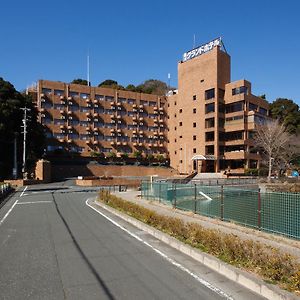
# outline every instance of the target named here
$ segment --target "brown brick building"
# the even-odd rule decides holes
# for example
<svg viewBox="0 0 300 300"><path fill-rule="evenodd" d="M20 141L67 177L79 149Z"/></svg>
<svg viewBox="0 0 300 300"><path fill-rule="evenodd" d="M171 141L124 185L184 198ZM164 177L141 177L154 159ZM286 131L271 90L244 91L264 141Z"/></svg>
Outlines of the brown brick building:
<svg viewBox="0 0 300 300"><path fill-rule="evenodd" d="M168 136L169 142L168 147L171 165L182 173L201 172L217 172L228 169L232 172L244 172L244 168L255 168L259 166L260 157L253 148L252 136L256 125L264 121L268 114L268 102L251 94L251 83L245 80L230 82L230 56L221 48L221 44L215 45L209 43L184 55L184 60L178 63L178 90L172 92L168 99L168 122L169 132Z"/></svg>
<svg viewBox="0 0 300 300"><path fill-rule="evenodd" d="M47 151L49 152L61 149L79 153L84 156L89 156L92 151L105 153L114 152L118 154L125 153L131 155L136 151L140 151L146 154L166 154L167 141L166 112L167 102L166 97L120 90L109 88L93 87L75 84L70 84L59 82L40 80L37 86L37 105L39 112L39 120L44 126L47 138Z"/></svg>

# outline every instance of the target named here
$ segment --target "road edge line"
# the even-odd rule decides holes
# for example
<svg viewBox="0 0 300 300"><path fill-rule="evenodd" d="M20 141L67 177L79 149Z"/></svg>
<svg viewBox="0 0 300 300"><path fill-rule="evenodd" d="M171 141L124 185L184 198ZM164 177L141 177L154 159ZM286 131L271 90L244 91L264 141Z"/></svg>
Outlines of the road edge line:
<svg viewBox="0 0 300 300"><path fill-rule="evenodd" d="M299 300L299 297L287 291L280 289L278 286L265 283L262 279L256 277L243 270L239 269L224 262L209 254L203 252L179 241L175 238L168 235L140 221L106 205L97 201L94 199L93 203L98 206L117 216L140 229L150 234L174 248L198 261L213 270L229 279L266 298L272 300ZM90 198L86 200L86 204L93 209L98 212L94 207L87 203Z"/></svg>
<svg viewBox="0 0 300 300"><path fill-rule="evenodd" d="M87 202L92 198L88 198L85 203L89 207L105 218L113 224L137 240L150 248L155 252L165 259L170 263L191 276L207 288L222 297L228 300L235 300L231 296L226 293L219 288L213 285L188 269L181 264L177 262L158 249L153 246L144 240L140 237L130 231L103 213L98 210L90 204ZM106 208L106 207L99 206L114 214L118 216L118 215ZM136 225L130 222L128 222L134 225ZM97 206L98 204L94 202Z"/></svg>

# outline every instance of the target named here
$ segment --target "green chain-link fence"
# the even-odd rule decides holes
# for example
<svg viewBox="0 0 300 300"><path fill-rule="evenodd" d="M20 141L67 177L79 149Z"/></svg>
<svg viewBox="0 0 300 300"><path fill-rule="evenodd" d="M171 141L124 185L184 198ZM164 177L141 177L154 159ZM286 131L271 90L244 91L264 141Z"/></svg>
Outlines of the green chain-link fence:
<svg viewBox="0 0 300 300"><path fill-rule="evenodd" d="M154 182L144 181L141 188L143 198L158 201L183 210L192 211L198 214L227 221L231 221L254 228L270 232L281 234L293 238L300 239L300 193L279 193L271 192L261 193L259 190L247 187L215 186L208 186L193 184L177 184L166 182Z"/></svg>

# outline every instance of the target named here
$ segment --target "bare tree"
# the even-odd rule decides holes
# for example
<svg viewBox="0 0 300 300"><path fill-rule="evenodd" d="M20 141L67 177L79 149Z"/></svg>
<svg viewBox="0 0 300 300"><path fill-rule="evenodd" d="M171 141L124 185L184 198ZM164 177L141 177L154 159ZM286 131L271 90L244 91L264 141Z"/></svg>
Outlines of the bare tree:
<svg viewBox="0 0 300 300"><path fill-rule="evenodd" d="M272 171L272 166L275 164L285 163L291 160L293 155L292 150L290 146L292 139L291 135L287 132L284 125L280 124L278 120L268 120L266 123L258 126L254 138L254 142L257 148L259 148L264 155L265 155L268 162L268 179L270 182Z"/></svg>

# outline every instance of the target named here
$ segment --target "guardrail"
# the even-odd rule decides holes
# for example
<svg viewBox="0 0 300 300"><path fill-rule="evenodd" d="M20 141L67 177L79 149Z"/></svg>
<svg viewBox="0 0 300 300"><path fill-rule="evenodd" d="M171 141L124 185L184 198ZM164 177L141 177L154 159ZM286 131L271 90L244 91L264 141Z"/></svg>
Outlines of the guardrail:
<svg viewBox="0 0 300 300"><path fill-rule="evenodd" d="M13 189L12 189L11 185L7 183L2 183L4 184L0 184L0 202L2 202L3 198L4 200L9 193L10 195L10 191L11 193Z"/></svg>

